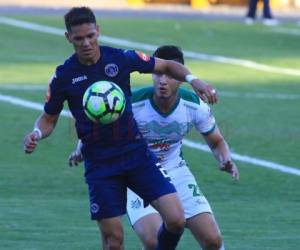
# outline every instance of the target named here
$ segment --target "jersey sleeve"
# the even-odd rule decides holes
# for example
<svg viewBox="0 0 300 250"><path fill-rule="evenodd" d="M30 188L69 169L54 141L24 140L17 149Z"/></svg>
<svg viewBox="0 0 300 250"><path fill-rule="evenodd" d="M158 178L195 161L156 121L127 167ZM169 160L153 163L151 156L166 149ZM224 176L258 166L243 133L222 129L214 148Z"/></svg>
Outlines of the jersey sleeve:
<svg viewBox="0 0 300 250"><path fill-rule="evenodd" d="M194 125L198 132L199 132L204 135L207 135L214 131L214 130L216 126L216 122L214 117L209 106L205 103L202 101L200 101L200 103L195 111L194 116Z"/></svg>
<svg viewBox="0 0 300 250"><path fill-rule="evenodd" d="M149 73L153 72L154 68L155 61L154 57L149 56L146 54L142 52L133 50L126 50L128 51L124 51L124 53L130 72L139 71L137 72L144 73Z"/></svg>
<svg viewBox="0 0 300 250"><path fill-rule="evenodd" d="M63 108L63 104L65 100L65 94L62 88L62 86L59 82L59 80L57 76L57 73L55 73L52 77L49 83L48 91L46 97L44 108L44 111L48 114L52 115L59 114Z"/></svg>

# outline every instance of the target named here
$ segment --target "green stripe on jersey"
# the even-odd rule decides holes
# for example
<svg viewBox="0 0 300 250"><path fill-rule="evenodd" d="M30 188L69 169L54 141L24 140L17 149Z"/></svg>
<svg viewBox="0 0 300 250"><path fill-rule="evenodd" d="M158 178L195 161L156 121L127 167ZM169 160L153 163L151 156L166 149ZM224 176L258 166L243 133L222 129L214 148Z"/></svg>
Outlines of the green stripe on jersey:
<svg viewBox="0 0 300 250"><path fill-rule="evenodd" d="M147 99L151 99L153 94L153 87L146 87L144 88L143 88L133 91L131 99L132 103L134 103L142 101Z"/></svg>
<svg viewBox="0 0 300 250"><path fill-rule="evenodd" d="M151 86L152 87L147 87L143 88L133 91L132 97L131 99L132 103L134 103L148 99L151 99L153 95L153 87ZM183 88L179 88L179 93L180 97L184 100L198 104L200 104L200 100L198 96L194 93L189 90Z"/></svg>
<svg viewBox="0 0 300 250"><path fill-rule="evenodd" d="M192 102L198 104L200 104L200 100L198 96L194 93L186 89L180 88L179 90L179 94L181 98L187 101Z"/></svg>

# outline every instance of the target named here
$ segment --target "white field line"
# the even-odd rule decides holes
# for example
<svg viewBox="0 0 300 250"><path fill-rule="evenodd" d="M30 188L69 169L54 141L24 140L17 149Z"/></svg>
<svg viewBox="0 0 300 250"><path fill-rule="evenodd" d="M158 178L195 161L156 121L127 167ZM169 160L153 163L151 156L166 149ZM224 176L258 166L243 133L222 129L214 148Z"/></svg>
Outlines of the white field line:
<svg viewBox="0 0 300 250"><path fill-rule="evenodd" d="M0 94L0 101L9 103L15 105L31 109L36 110L42 111L44 109L44 105L36 102L29 101L19 98L7 95L4 95ZM72 118L71 112L63 110L61 113L61 115L67 117Z"/></svg>
<svg viewBox="0 0 300 250"><path fill-rule="evenodd" d="M267 168L294 175L300 176L300 170L294 167L282 165L277 163L264 160L234 153L232 153L232 158L239 161ZM43 110L43 105L39 103L34 102L11 96L5 95L0 94L0 101L27 108L37 110ZM210 152L210 151L209 147L203 144L194 142L186 139L184 139L183 142L184 145L191 148L206 152ZM72 117L71 113L65 110L61 112L61 115L65 117Z"/></svg>
<svg viewBox="0 0 300 250"><path fill-rule="evenodd" d="M220 91L219 93L220 95L226 97L241 98L245 98L254 99L252 98L261 99L270 99L289 100L296 100L300 99L300 95L298 94L291 94L273 93L259 93L255 92L251 93L251 92L246 93L242 93L225 91Z"/></svg>
<svg viewBox="0 0 300 250"><path fill-rule="evenodd" d="M184 51L185 56L194 59L207 61L211 61L221 63L234 65L272 73L282 74L294 76L300 76L300 70L295 69L285 68L270 66L254 62L254 61L240 59L222 56L216 55L211 55L190 51ZM56 35L64 35L65 30L53 27L38 24L19 20L0 16L0 23L17 27ZM159 45L154 45L136 42L124 39L117 38L101 35L101 42L119 46L123 46L125 47L145 50L153 52Z"/></svg>
<svg viewBox="0 0 300 250"><path fill-rule="evenodd" d="M0 85L0 89L7 90L14 90L31 91L39 91L43 90L46 91L48 86L49 85L20 85L11 84L7 85Z"/></svg>
<svg viewBox="0 0 300 250"><path fill-rule="evenodd" d="M286 34L300 36L300 29L293 28L295 29L287 28L277 28L273 29L274 32Z"/></svg>
<svg viewBox="0 0 300 250"><path fill-rule="evenodd" d="M231 153L232 159L236 160L254 165L260 166L266 168L268 168L282 172L300 176L300 169L294 168L296 167L287 166L273 162L260 159L244 155L242 155L235 153ZM198 143L185 139L183 141L184 145L188 146L188 147L200 150L206 152L211 152L208 146L203 144Z"/></svg>
<svg viewBox="0 0 300 250"><path fill-rule="evenodd" d="M292 94L272 93L259 93L255 92L251 93L251 92L246 93L242 93L225 91L221 91L220 90L219 95L224 97L241 98L245 98L254 99L252 98L261 99L269 99L290 100L296 100L300 99L300 95L298 94ZM7 90L15 90L20 91L18 90L27 91L46 91L48 86L44 85L15 85L11 84L13 85L0 85L0 89Z"/></svg>

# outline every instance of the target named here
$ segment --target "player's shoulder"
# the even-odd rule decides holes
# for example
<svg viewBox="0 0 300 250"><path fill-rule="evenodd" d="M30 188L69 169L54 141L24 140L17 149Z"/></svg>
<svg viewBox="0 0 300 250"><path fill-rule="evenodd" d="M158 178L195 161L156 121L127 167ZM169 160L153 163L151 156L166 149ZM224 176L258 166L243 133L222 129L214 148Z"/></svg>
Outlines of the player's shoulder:
<svg viewBox="0 0 300 250"><path fill-rule="evenodd" d="M181 105L182 105L190 112L197 114L197 116L199 115L203 115L207 113L210 113L210 108L208 104L203 101L193 92L187 89L181 88L179 89L179 93L181 100Z"/></svg>
<svg viewBox="0 0 300 250"><path fill-rule="evenodd" d="M193 92L187 89L181 88L179 88L179 95L181 99L187 103L189 103L193 105L200 105L202 102L198 96Z"/></svg>
<svg viewBox="0 0 300 250"><path fill-rule="evenodd" d="M126 50L121 49L108 46L100 46L100 48L102 60L103 63L108 65L115 64L119 67L122 65L125 66L127 65L127 59Z"/></svg>
<svg viewBox="0 0 300 250"><path fill-rule="evenodd" d="M76 67L78 67L77 59L75 53L65 60L63 64L57 66L56 69L55 73L56 77L63 78L64 76L69 74L75 71Z"/></svg>
<svg viewBox="0 0 300 250"><path fill-rule="evenodd" d="M133 91L131 99L132 103L135 103L147 100L149 101L153 94L153 87L145 87Z"/></svg>
<svg viewBox="0 0 300 250"><path fill-rule="evenodd" d="M124 50L119 48L116 48L108 46L100 46L100 48L101 54L106 55L112 56L115 55L122 55L124 54Z"/></svg>

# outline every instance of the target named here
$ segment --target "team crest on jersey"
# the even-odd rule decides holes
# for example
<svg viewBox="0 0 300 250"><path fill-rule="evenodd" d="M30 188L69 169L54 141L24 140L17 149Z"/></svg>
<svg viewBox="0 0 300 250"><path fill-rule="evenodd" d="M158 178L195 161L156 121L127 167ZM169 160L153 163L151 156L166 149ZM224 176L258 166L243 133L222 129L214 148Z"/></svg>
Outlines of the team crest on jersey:
<svg viewBox="0 0 300 250"><path fill-rule="evenodd" d="M99 211L99 205L96 203L92 203L90 207L91 212L95 214L96 213Z"/></svg>
<svg viewBox="0 0 300 250"><path fill-rule="evenodd" d="M106 65L104 71L105 69L105 74L110 77L114 77L117 76L119 70L117 65L113 63L108 64Z"/></svg>
<svg viewBox="0 0 300 250"><path fill-rule="evenodd" d="M139 57L141 59L146 62L148 62L150 60L150 56L149 56L146 54L140 51L136 51L136 53Z"/></svg>

